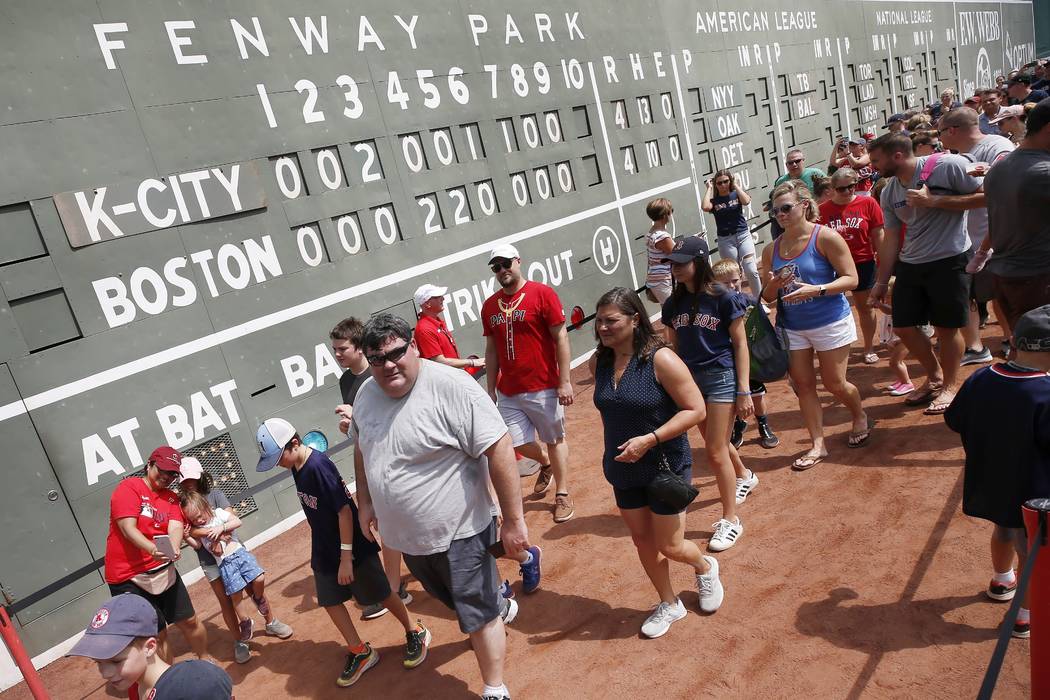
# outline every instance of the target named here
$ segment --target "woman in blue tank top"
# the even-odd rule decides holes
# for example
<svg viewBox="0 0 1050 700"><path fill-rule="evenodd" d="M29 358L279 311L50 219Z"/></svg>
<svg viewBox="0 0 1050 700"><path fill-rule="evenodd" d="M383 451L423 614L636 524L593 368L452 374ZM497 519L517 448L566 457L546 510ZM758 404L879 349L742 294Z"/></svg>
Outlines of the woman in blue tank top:
<svg viewBox="0 0 1050 700"><path fill-rule="evenodd" d="M788 181L774 189L771 213L785 230L763 253L764 286L761 297L768 303L778 302L777 323L785 329L790 353L789 372L812 443L812 448L793 463L795 470L807 470L827 457L823 428L822 408L817 394L814 354L819 358L821 380L825 388L851 411L852 425L847 444L859 448L869 440L872 424L864 411L859 390L845 379L850 346L857 340L856 326L844 292L854 289L858 283L856 267L845 240L835 231L817 224L819 210L810 191L800 181Z"/></svg>
<svg viewBox="0 0 1050 700"><path fill-rule="evenodd" d="M595 331L599 344L588 364L594 380L594 402L600 413L604 429L603 470L623 519L630 532L641 563L661 601L642 626L642 633L649 638L663 635L673 622L688 614L669 578L668 559L693 566L702 612L715 612L722 602L723 589L718 576L718 562L714 557L703 555L697 545L685 538L685 513L649 496L646 486L655 478L661 458L666 459L669 468L689 482L691 475L691 453L685 432L705 418L704 402L687 366L657 335L636 292L618 286L602 296L597 305Z"/></svg>

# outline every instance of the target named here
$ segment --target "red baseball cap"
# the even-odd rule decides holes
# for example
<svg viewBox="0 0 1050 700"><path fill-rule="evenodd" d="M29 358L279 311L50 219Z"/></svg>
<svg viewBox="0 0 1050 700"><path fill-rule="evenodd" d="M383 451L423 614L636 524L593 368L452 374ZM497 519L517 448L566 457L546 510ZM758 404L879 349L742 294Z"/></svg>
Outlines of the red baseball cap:
<svg viewBox="0 0 1050 700"><path fill-rule="evenodd" d="M154 464L161 470L179 473L182 461L182 454L173 448L165 445L156 448L151 454L148 461Z"/></svg>

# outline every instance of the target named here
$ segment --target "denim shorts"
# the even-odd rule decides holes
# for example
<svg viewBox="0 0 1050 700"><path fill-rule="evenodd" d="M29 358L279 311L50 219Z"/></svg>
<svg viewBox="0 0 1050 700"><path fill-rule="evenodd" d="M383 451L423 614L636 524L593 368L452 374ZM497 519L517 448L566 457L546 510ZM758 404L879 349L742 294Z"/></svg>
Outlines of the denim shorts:
<svg viewBox="0 0 1050 700"><path fill-rule="evenodd" d="M699 388L706 403L736 403L736 385L735 370L718 367L711 368L693 371L694 380Z"/></svg>
<svg viewBox="0 0 1050 700"><path fill-rule="evenodd" d="M243 590L250 583L263 574L264 570L260 567L255 557L243 548L224 558L219 568L225 591L228 596Z"/></svg>

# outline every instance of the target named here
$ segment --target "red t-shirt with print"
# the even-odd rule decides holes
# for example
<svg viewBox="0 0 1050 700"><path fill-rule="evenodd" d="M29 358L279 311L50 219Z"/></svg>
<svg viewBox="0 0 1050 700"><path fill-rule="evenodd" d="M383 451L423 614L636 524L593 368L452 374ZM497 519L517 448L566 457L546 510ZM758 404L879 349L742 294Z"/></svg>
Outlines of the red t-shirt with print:
<svg viewBox="0 0 1050 700"><path fill-rule="evenodd" d="M184 522L178 496L173 491L166 489L156 492L152 491L143 478L124 479L117 486L110 498L110 525L105 554L105 576L107 583L114 584L124 582L136 575L160 566L159 562L124 537L117 524L117 520L135 516L138 530L150 541L154 536L168 534L169 521Z"/></svg>
<svg viewBox="0 0 1050 700"><path fill-rule="evenodd" d="M852 201L844 205L839 205L830 200L820 205L821 221L830 228L837 231L846 241L855 262L863 262L875 260L876 251L870 234L871 230L884 225L882 210L878 202L871 196L855 196Z"/></svg>
<svg viewBox="0 0 1050 700"><path fill-rule="evenodd" d="M528 281L515 295L507 295L501 289L486 300L482 308L482 318L485 336L492 337L497 346L499 354L499 376L496 387L502 394L511 395L557 388L560 380L555 341L549 327L565 323L565 315L559 298L555 291L542 283Z"/></svg>

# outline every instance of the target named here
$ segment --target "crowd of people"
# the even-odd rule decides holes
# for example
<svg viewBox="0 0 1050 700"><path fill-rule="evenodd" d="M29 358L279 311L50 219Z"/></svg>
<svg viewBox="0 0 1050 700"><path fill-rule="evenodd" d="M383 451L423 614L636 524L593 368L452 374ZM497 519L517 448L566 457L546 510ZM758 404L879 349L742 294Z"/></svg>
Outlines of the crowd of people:
<svg viewBox="0 0 1050 700"><path fill-rule="evenodd" d="M1008 601L1016 589L1015 558L1027 551L1019 504L1027 497L1050 496L1050 161L1050 101L1042 91L1049 69L1040 63L1035 78L1020 73L960 104L950 88L921 113L892 115L883 134L837 138L825 170L807 166L804 152L792 149L766 203L774 239L761 250L744 214L753 199L730 170L715 171L699 205L716 220L718 261L704 235L675 238L668 231L674 207L666 197L648 202L646 297L661 308L659 329L638 293L618 286L595 303L595 349L587 364L604 433L603 471L616 506L659 601L639 627L644 637L658 638L689 613L670 581L670 561L693 568L701 613L716 613L726 594L715 554L740 544L744 531L741 509L760 481L738 452L752 417L763 449L781 445L767 417L767 392L795 397L811 444L790 463L799 472L816 467L837 448L826 436L817 379L851 414L844 447L864 448L876 428L859 387L849 380L851 362L887 368L885 392L944 420L961 435L966 454L964 513L992 521L990 598ZM510 699L504 676L507 626L520 614L516 592L530 594L542 587L542 550L531 542L523 514L519 457L539 463L533 495L555 491L550 515L557 525L575 517L565 411L575 400L566 314L555 290L524 275L521 255L513 245L500 244L487 259L498 289L482 305L485 357L462 357L442 315L447 288L427 283L416 290L414 323L387 313L343 320L328 334L341 375L338 429L354 441L354 490L326 454L312 448L286 419L271 417L258 427L259 470L289 469L309 527L315 598L347 646L338 686L351 686L379 662L379 652L360 635L347 602L356 602L366 621L391 613L405 632L404 669L423 665L434 636L422 619L413 620L402 565L426 592L453 611L477 658L485 700ZM175 565L184 541L195 550L231 636L235 662L249 662L257 611L265 634L284 639L294 634L265 596L265 570L235 534L241 520L199 461L164 445L151 453L143 475L123 480L112 495L105 575L114 597L100 608L71 654L95 659L109 684L134 698L229 697L230 677L209 663L205 632ZM688 432L696 427L722 510L704 550L685 536L687 507L696 494ZM989 302L1004 333L1008 358L962 381L960 367L994 360L980 338ZM198 660L172 665L166 626L180 628ZM762 331L785 360L779 374L753 362ZM500 581L496 560L517 562L522 584ZM916 387L905 360L914 358L925 376ZM1029 615L1023 607L1014 636L1028 636Z"/></svg>

